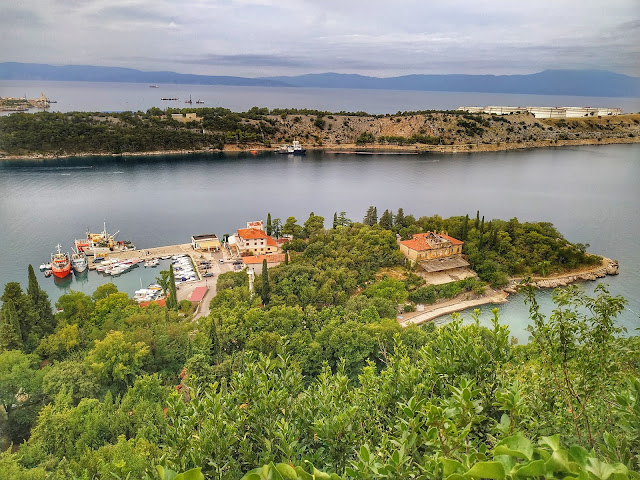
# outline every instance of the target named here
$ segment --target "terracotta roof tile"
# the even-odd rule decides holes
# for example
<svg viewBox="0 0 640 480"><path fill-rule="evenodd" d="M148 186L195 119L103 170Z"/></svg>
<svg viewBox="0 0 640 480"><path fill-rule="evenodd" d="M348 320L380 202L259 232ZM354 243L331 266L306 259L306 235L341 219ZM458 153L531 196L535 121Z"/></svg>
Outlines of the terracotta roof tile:
<svg viewBox="0 0 640 480"><path fill-rule="evenodd" d="M412 239L399 242L404 245L413 250L420 251L430 250L434 248L433 244L426 240L428 239L449 241L453 245L462 245L464 242L443 233L439 234L432 232L425 232L427 233L414 234Z"/></svg>
<svg viewBox="0 0 640 480"><path fill-rule="evenodd" d="M245 240L252 239L262 239L267 238L267 234L263 231L259 229L253 228L247 228L245 229L238 229L238 236Z"/></svg>
<svg viewBox="0 0 640 480"><path fill-rule="evenodd" d="M280 263L284 262L285 256L284 254L267 254L269 255L246 256L241 258L246 265L251 264L262 264L264 259L266 259L268 263Z"/></svg>

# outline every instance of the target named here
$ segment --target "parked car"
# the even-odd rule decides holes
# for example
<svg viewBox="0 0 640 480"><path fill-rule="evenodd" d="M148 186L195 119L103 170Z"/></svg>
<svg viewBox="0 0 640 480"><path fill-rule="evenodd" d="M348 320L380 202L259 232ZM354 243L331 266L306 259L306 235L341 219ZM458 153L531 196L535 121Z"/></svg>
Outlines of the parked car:
<svg viewBox="0 0 640 480"><path fill-rule="evenodd" d="M211 272L207 272L203 274L203 277L212 277L215 275Z"/></svg>

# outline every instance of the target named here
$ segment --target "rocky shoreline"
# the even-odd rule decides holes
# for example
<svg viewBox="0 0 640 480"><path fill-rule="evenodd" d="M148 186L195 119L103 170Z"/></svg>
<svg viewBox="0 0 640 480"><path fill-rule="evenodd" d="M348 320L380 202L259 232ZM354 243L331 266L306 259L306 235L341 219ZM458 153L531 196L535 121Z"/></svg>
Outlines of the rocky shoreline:
<svg viewBox="0 0 640 480"><path fill-rule="evenodd" d="M374 152L421 153L446 153L450 154L492 152L541 148L557 148L574 146L640 143L640 137L617 137L613 138L560 140L556 142L542 141L531 141L506 143L500 142L493 144L420 145L374 145L340 144L309 147L309 150L342 153L370 151ZM113 153L109 152L87 152L68 154L48 154L38 153L23 155L5 155L0 152L0 160L48 160L62 158L99 157L112 157L180 155L190 155L210 153L275 152L275 148L268 148L261 145L248 145L243 146L231 145L225 145L223 150L211 149L160 150L154 151Z"/></svg>
<svg viewBox="0 0 640 480"><path fill-rule="evenodd" d="M577 272L573 272L550 277L536 278L532 278L528 284L538 288L552 288L563 287L575 282L588 281L592 281L610 275L617 275L619 272L619 265L617 260L603 258L601 265L595 267L583 269ZM517 287L522 284L522 278L515 278L510 280L509 286L503 290L509 293L517 293Z"/></svg>
<svg viewBox="0 0 640 480"><path fill-rule="evenodd" d="M425 305L423 311L400 315L397 319L400 325L406 327L410 325L420 325L437 319L444 316L471 308L487 304L495 304L506 303L508 295L518 293L518 289L522 284L522 278L512 278L507 287L500 291L489 290L481 296L464 293L455 298L430 305ZM529 284L537 288L552 288L563 287L573 283L584 281L592 281L610 275L617 275L619 271L618 261L603 257L602 263L597 266L555 276L539 278L533 278Z"/></svg>

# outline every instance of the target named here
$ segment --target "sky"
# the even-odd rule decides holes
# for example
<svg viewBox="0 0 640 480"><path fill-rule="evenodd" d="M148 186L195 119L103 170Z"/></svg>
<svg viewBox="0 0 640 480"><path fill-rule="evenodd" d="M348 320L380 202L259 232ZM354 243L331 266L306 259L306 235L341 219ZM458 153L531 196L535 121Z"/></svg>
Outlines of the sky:
<svg viewBox="0 0 640 480"><path fill-rule="evenodd" d="M354 73L384 77L408 74L464 73L469 74L527 74L549 69L603 69L640 77L640 0L220 0L1 0L0 5L0 60L34 63L118 66L150 71L164 70L211 75L233 75L254 77L327 72Z"/></svg>

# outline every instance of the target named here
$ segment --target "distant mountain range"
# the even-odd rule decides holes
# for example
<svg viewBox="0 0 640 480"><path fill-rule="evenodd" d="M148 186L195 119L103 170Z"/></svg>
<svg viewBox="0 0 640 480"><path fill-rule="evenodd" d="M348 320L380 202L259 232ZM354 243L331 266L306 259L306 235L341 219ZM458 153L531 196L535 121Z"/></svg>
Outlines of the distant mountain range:
<svg viewBox="0 0 640 480"><path fill-rule="evenodd" d="M166 71L147 72L128 68L77 65L55 66L44 64L6 62L0 64L0 80L37 80L60 81L113 82L159 84L191 84L214 85L249 86L270 86L275 87L290 86L278 81L265 79L228 76L212 76L189 74L182 74Z"/></svg>
<svg viewBox="0 0 640 480"><path fill-rule="evenodd" d="M247 86L334 88L470 92L619 97L640 97L640 78L601 70L549 70L527 75L466 75L456 74L434 75L410 75L382 78L350 74L329 73L255 78L183 74L167 71L147 72L126 68L75 65L59 66L40 64L6 62L0 64L0 80L39 80L74 81L188 84Z"/></svg>

